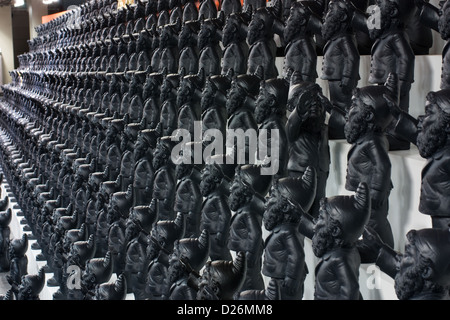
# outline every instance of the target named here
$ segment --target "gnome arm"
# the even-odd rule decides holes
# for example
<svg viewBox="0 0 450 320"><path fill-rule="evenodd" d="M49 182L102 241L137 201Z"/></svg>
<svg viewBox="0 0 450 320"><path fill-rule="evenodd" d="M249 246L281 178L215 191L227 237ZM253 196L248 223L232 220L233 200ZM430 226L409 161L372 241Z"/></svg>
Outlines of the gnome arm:
<svg viewBox="0 0 450 320"><path fill-rule="evenodd" d="M305 79L305 81L315 82L315 79L317 76L316 68L317 64L317 54L314 47L311 45L306 45L302 47L303 51L302 52L304 56L304 60L302 65L301 74L303 75L303 79Z"/></svg>
<svg viewBox="0 0 450 320"><path fill-rule="evenodd" d="M311 240L314 235L314 219L309 213L303 212L301 218L299 226L299 232Z"/></svg>
<svg viewBox="0 0 450 320"><path fill-rule="evenodd" d="M422 8L420 12L419 20L421 24L432 29L437 32L439 32L438 21L439 23L439 9L437 8L433 5L427 2L423 1L422 2Z"/></svg>
<svg viewBox="0 0 450 320"><path fill-rule="evenodd" d="M435 203L435 209L431 213L436 216L449 217L450 198L448 196L450 193L450 160L446 154L439 160L433 160L435 161L439 161L439 165L436 169L436 176L441 178L433 183L434 194L432 197L428 197L427 201L432 207L431 203Z"/></svg>
<svg viewBox="0 0 450 320"><path fill-rule="evenodd" d="M286 124L286 131L289 142L292 142L297 140L301 132L301 128L307 118L303 115L300 115L298 109L298 105L292 112L289 117Z"/></svg>
<svg viewBox="0 0 450 320"><path fill-rule="evenodd" d="M303 248L299 240L298 233L290 231L285 233L284 241L288 259L287 259L286 263L285 274L285 279L287 278L292 279L297 281L301 281L301 278L299 278L299 270L304 270L305 261L305 257Z"/></svg>
<svg viewBox="0 0 450 320"><path fill-rule="evenodd" d="M368 155L370 158L372 163L373 169L372 175L370 179L370 194L372 201L372 208L378 208L383 203L390 191L391 187L391 163L388 154L384 148L381 144L376 142L371 144L368 149Z"/></svg>
<svg viewBox="0 0 450 320"><path fill-rule="evenodd" d="M346 39L340 43L340 46L345 58L343 59L344 65L343 70L342 77L349 79L348 83L349 85L353 84L351 80L355 80L359 79L359 74L360 56L356 46L352 42L351 44L351 39Z"/></svg>
<svg viewBox="0 0 450 320"><path fill-rule="evenodd" d="M397 273L397 267L402 257L402 255L384 243L381 248L378 256L376 261L376 265L385 273L394 280Z"/></svg>
<svg viewBox="0 0 450 320"><path fill-rule="evenodd" d="M414 144L418 143L417 142L418 130L417 126L418 122L418 120L414 118L406 112L402 111L400 114L394 130L398 135L410 142Z"/></svg>
<svg viewBox="0 0 450 320"><path fill-rule="evenodd" d="M219 242L219 243L224 244L228 237L227 236L229 231L230 225L231 216L231 212L226 202L224 201L218 201L217 205L218 207L219 216L219 220L214 224L216 228L213 228L217 231L216 236L216 237Z"/></svg>
<svg viewBox="0 0 450 320"><path fill-rule="evenodd" d="M402 82L412 83L414 80L412 75L412 71L410 71L414 69L414 63L415 57L409 43L405 37L399 36L395 36L392 42L392 49L394 53L397 58L397 62L396 64L397 68L396 73L398 77L399 83L400 93L402 93Z"/></svg>

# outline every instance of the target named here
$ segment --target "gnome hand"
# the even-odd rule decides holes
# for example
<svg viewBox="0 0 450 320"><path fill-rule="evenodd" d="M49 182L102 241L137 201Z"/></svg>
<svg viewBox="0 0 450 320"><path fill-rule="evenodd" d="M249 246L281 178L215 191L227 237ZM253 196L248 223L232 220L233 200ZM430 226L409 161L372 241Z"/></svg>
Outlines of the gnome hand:
<svg viewBox="0 0 450 320"><path fill-rule="evenodd" d="M383 94L383 98L384 98L388 106L391 113L395 119L398 119L402 111L401 110L396 102L389 96L385 94Z"/></svg>
<svg viewBox="0 0 450 320"><path fill-rule="evenodd" d="M366 225L364 229L363 236L364 241L366 245L369 245L371 249L375 252L379 252L384 245L385 245L383 241L378 234L375 229L374 229L370 226Z"/></svg>
<svg viewBox="0 0 450 320"><path fill-rule="evenodd" d="M323 93L319 92L318 95L318 97L322 106L323 106L328 113L331 113L331 111L333 107L332 103L330 101ZM342 85L342 82L341 83Z"/></svg>
<svg viewBox="0 0 450 320"><path fill-rule="evenodd" d="M294 295L298 287L298 281L289 277L285 277L284 281L283 279L282 287L286 289L286 290L290 295Z"/></svg>

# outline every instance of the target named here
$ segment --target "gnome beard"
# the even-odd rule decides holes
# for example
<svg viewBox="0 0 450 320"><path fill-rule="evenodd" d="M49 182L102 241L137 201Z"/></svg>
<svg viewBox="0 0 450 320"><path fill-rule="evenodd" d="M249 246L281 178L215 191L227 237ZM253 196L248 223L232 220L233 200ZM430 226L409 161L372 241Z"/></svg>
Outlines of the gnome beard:
<svg viewBox="0 0 450 320"><path fill-rule="evenodd" d="M237 186L232 186L231 192L229 198L229 204L230 208L232 211L236 211L240 209L241 207L249 202L252 196L251 191L244 185L241 185Z"/></svg>
<svg viewBox="0 0 450 320"><path fill-rule="evenodd" d="M412 266L405 268L401 268L401 270L396 274L395 279L395 285L394 285L397 296L400 300L407 300L411 298L415 293L421 292L424 285L424 281L421 275L421 270L416 266Z"/></svg>
<svg viewBox="0 0 450 320"><path fill-rule="evenodd" d="M207 176L203 176L199 186L201 194L205 197L209 195L210 193L216 189L217 182L214 176L212 175L205 175Z"/></svg>
<svg viewBox="0 0 450 320"><path fill-rule="evenodd" d="M183 269L182 265L180 261L177 261L170 264L167 272L170 284L171 283L173 283L179 279L183 276Z"/></svg>
<svg viewBox="0 0 450 320"><path fill-rule="evenodd" d="M272 111L271 105L270 105L268 99L262 101L258 101L257 106L256 106L254 115L257 122L257 123L261 123L265 120L271 115Z"/></svg>
<svg viewBox="0 0 450 320"><path fill-rule="evenodd" d="M434 154L440 149L446 145L447 141L447 134L445 131L445 124L442 117L440 117L439 120L431 124L424 128L420 132L417 137L417 145L420 155L424 158L429 158Z"/></svg>
<svg viewBox="0 0 450 320"><path fill-rule="evenodd" d="M292 41L296 36L300 34L299 30L301 30L302 25L299 23L293 23L288 21L288 22L284 30L284 34L283 32L285 42L288 43Z"/></svg>
<svg viewBox="0 0 450 320"><path fill-rule="evenodd" d="M265 212L264 213L264 225L266 229L266 230L270 231L274 229L274 227L278 225L283 219L283 211L282 211L285 205L285 204L281 203L281 201L278 201L274 203L273 204L269 203Z"/></svg>
<svg viewBox="0 0 450 320"><path fill-rule="evenodd" d="M347 121L344 127L344 132L347 142L351 144L355 143L358 139L366 133L368 128L367 115L369 111L367 110L363 112L360 112Z"/></svg>
<svg viewBox="0 0 450 320"><path fill-rule="evenodd" d="M391 12L395 12L396 8L395 4L388 1L387 0L383 7L379 7L379 10L374 10L374 14L380 16L376 17L370 16L368 21L374 21L378 20L380 24L378 28L371 25L369 27L369 37L373 40L377 39L387 30L388 30L391 25L392 21L390 15Z"/></svg>
<svg viewBox="0 0 450 320"><path fill-rule="evenodd" d="M314 230L314 235L312 239L312 248L315 255L320 258L333 247L335 242L333 237L331 233L330 227L326 226L325 221L319 220L316 224Z"/></svg>
<svg viewBox="0 0 450 320"><path fill-rule="evenodd" d="M332 14L327 15L324 23L322 27L322 37L327 41L329 40L340 30L341 26L340 16L340 12L339 11Z"/></svg>

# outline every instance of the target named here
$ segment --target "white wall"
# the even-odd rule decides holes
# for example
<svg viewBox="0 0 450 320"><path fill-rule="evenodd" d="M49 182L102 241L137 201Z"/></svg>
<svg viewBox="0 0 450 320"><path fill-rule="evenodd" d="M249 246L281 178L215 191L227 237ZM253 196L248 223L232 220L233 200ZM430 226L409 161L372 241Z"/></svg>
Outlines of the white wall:
<svg viewBox="0 0 450 320"><path fill-rule="evenodd" d="M26 2L27 4L29 16L30 40L36 37L37 37L37 32L35 31L35 27L42 24L42 16L44 16L48 14L48 7L42 3L42 0L27 0Z"/></svg>
<svg viewBox="0 0 450 320"><path fill-rule="evenodd" d="M2 53L2 71L3 83L7 83L11 82L11 78L8 72L14 70L14 55L12 37L12 27L11 6L4 6L0 8L0 49Z"/></svg>

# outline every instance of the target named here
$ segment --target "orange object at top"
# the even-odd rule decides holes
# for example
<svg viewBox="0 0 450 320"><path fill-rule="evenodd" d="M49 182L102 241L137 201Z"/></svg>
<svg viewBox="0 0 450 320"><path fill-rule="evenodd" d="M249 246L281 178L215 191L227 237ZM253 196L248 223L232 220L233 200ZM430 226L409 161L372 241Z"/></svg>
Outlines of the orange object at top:
<svg viewBox="0 0 450 320"><path fill-rule="evenodd" d="M61 11L63 12L59 12L54 14L43 16L42 17L42 24L44 24L49 22L66 13L68 11Z"/></svg>

